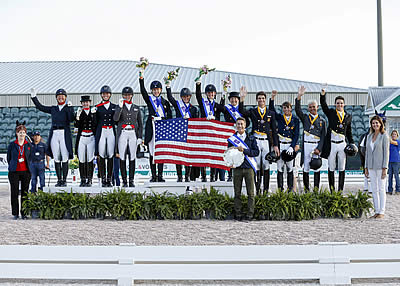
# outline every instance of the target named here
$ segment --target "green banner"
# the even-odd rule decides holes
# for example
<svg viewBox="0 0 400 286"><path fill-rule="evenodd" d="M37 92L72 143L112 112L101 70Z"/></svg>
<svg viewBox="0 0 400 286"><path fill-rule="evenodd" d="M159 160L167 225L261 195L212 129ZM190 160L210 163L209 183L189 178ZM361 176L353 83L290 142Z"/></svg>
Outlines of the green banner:
<svg viewBox="0 0 400 286"><path fill-rule="evenodd" d="M382 110L400 110L400 96L398 96L382 108Z"/></svg>

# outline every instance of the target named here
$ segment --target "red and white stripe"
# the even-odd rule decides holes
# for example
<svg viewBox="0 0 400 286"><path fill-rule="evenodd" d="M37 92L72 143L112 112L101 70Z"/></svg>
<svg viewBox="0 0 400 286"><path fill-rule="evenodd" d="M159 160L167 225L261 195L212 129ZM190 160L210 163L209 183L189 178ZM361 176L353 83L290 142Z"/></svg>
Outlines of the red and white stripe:
<svg viewBox="0 0 400 286"><path fill-rule="evenodd" d="M219 168L229 170L229 168L224 164L223 155L228 145L227 139L235 132L233 124L214 120L209 120L202 118L190 118L188 121L188 131L187 142L163 141L157 141L155 144L155 155L154 159L155 163L167 163L184 165L189 166Z"/></svg>

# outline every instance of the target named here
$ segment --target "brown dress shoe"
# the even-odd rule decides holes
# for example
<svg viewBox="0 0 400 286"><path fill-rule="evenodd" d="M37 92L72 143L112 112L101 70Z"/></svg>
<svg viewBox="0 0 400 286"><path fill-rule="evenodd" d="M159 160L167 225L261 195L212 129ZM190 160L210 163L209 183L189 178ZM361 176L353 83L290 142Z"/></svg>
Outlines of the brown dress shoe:
<svg viewBox="0 0 400 286"><path fill-rule="evenodd" d="M372 216L371 215L370 219L373 219L377 218L378 214L376 214Z"/></svg>
<svg viewBox="0 0 400 286"><path fill-rule="evenodd" d="M384 218L384 214L379 214L375 217L378 219L380 219Z"/></svg>

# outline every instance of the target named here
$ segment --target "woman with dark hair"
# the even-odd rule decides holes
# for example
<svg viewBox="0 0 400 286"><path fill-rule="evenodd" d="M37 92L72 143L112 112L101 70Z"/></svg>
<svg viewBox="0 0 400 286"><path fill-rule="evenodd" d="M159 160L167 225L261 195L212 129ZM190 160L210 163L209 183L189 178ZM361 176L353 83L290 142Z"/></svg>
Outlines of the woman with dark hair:
<svg viewBox="0 0 400 286"><path fill-rule="evenodd" d="M367 138L366 143L365 166L365 176L370 177L371 183L371 189L373 196L373 200L375 212L374 218L383 218L385 210L386 198L385 186L389 161L389 139L385 131L384 125L381 118L378 116L373 116L370 122L370 133Z"/></svg>
<svg viewBox="0 0 400 286"><path fill-rule="evenodd" d="M30 161L31 157L31 144L27 141L26 136L26 127L24 126L25 122L22 123L22 124L17 121L16 134L16 140L11 142L8 147L7 155L8 167L8 176L10 184L11 192L11 201L12 215L15 220L19 218L19 213L21 213L22 219L25 219L25 215L22 210L22 204L28 191L30 181L31 177L29 166ZM20 208L18 200L19 190L19 186L21 182L21 206Z"/></svg>

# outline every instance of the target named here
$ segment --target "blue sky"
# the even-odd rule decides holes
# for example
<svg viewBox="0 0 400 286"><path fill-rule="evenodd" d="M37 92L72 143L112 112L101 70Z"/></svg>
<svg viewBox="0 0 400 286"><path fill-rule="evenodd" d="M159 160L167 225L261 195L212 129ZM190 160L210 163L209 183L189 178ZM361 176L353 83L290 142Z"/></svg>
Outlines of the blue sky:
<svg viewBox="0 0 400 286"><path fill-rule="evenodd" d="M171 0L167 1L87 0L52 1L44 0L2 0L0 4L0 27L2 32L0 61L71 60L107 60L116 59L137 60L142 56L149 58L150 62L196 67L206 64L219 70L334 84L365 88L377 85L376 0L285 0L243 1L207 0L197 1ZM400 38L397 33L400 26L400 0L382 0L383 17L384 81L386 86L399 86L400 48Z"/></svg>

